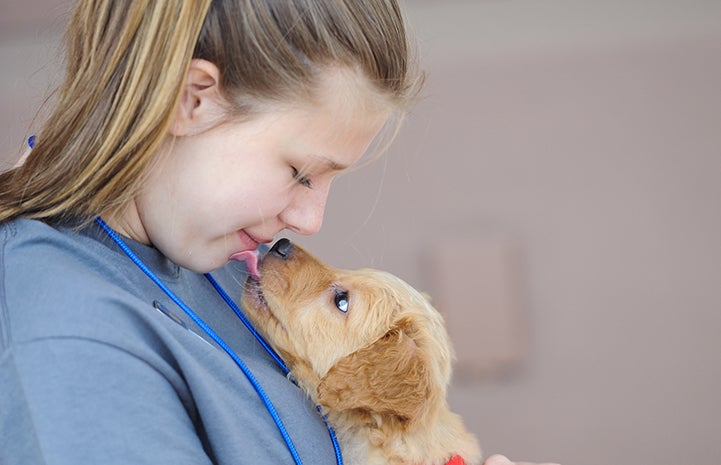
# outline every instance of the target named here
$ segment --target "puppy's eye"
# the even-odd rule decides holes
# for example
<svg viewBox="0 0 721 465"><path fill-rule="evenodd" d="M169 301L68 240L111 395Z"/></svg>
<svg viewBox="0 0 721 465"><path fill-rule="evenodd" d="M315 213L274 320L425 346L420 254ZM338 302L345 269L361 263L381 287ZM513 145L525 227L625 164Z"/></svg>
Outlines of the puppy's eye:
<svg viewBox="0 0 721 465"><path fill-rule="evenodd" d="M334 302L335 306L343 313L347 313L349 307L348 292L339 290L335 292Z"/></svg>

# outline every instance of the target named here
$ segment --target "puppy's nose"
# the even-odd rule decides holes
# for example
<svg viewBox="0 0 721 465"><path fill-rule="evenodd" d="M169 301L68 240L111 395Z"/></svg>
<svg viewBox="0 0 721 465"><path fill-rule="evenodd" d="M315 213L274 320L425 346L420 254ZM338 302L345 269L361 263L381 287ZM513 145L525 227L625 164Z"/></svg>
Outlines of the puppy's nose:
<svg viewBox="0 0 721 465"><path fill-rule="evenodd" d="M272 247L269 252L277 256L282 259L287 259L290 254L292 249L292 245L291 241L286 238L282 238L275 243Z"/></svg>

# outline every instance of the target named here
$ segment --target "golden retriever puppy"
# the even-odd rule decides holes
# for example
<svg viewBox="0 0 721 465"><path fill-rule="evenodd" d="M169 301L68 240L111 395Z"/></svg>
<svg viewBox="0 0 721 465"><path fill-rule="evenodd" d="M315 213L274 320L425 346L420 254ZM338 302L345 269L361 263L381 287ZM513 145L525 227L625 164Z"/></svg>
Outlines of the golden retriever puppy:
<svg viewBox="0 0 721 465"><path fill-rule="evenodd" d="M258 265L258 276L249 278L242 300L246 312L259 331L285 361L299 385L321 409L336 432L347 465L413 465L480 464L481 454L477 441L465 428L460 417L449 410L446 393L451 374L452 350L442 317L431 305L426 297L397 277L381 271L366 269L351 271L330 267L286 239L280 239Z"/></svg>

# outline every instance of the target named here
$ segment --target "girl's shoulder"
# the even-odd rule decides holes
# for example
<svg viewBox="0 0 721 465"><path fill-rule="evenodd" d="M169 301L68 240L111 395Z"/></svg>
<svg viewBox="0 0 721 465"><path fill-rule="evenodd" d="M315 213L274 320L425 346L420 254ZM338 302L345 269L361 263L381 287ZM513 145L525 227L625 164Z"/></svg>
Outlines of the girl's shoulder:
<svg viewBox="0 0 721 465"><path fill-rule="evenodd" d="M82 287L84 280L91 280L117 273L119 261L118 253L102 242L81 230L63 227L56 227L37 220L18 219L0 224L0 275L7 286L11 284L20 288L45 292L61 283L65 288Z"/></svg>
<svg viewBox="0 0 721 465"><path fill-rule="evenodd" d="M78 254L78 251L101 252L100 248L96 249L94 245L101 245L96 241L83 232L69 227L53 226L41 221L21 218L0 223L0 251L3 257L14 257L17 253L26 256L27 260L23 260L24 263L47 262L43 254L51 254L52 258L57 260L63 257L74 260L81 259L87 254Z"/></svg>
<svg viewBox="0 0 721 465"><path fill-rule="evenodd" d="M138 320L152 303L146 303L143 288L134 282L132 264L106 243L91 234L67 228L50 226L40 221L21 219L0 223L0 323L16 342L59 337L102 338L144 324Z"/></svg>

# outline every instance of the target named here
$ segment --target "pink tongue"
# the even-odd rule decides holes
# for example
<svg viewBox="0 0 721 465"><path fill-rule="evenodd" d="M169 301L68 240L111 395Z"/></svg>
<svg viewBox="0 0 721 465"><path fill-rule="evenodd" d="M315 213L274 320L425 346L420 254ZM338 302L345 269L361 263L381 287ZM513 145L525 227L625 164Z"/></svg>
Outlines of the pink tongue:
<svg viewBox="0 0 721 465"><path fill-rule="evenodd" d="M256 249L251 251L247 251L239 252L234 254L229 258L232 260L236 260L245 262L246 267L248 271L253 278L257 280L260 278L258 268L259 253Z"/></svg>

